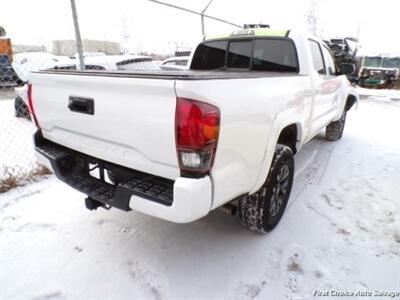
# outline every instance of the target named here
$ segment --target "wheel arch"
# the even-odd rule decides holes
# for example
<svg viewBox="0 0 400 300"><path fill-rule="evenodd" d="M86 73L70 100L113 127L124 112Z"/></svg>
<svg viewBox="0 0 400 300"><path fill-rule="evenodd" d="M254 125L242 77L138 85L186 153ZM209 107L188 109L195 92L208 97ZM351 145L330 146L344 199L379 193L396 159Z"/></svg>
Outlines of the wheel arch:
<svg viewBox="0 0 400 300"><path fill-rule="evenodd" d="M293 123L286 126L280 130L280 133L277 142L277 144L281 144L290 147L293 153L293 154L297 153L300 147L300 143L301 139L302 131L301 127L299 123Z"/></svg>
<svg viewBox="0 0 400 300"><path fill-rule="evenodd" d="M276 116L273 123L269 137L263 160L261 164L259 174L257 179L250 192L250 194L254 193L260 188L267 178L274 153L276 145L280 142L286 142L285 145L290 147L294 153L298 152L302 146L304 138L304 126L305 122L301 115L292 110L291 110L280 113Z"/></svg>

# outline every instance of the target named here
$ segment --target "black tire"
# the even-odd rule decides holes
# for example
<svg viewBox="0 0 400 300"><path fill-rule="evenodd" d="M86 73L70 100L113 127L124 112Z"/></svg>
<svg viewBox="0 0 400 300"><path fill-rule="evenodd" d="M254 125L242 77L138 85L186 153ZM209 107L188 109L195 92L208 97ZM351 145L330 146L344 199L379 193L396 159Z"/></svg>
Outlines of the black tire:
<svg viewBox="0 0 400 300"><path fill-rule="evenodd" d="M19 118L23 118L30 119L30 115L29 110L27 106L21 97L17 96L14 101L15 112L15 116Z"/></svg>
<svg viewBox="0 0 400 300"><path fill-rule="evenodd" d="M334 122L332 122L326 126L326 136L325 134L326 139L330 141L334 141L338 140L342 137L344 130L346 119L346 112L345 110L340 118L340 119Z"/></svg>
<svg viewBox="0 0 400 300"><path fill-rule="evenodd" d="M247 228L252 231L260 233L265 233L274 229L281 219L287 204L292 186L294 171L294 162L292 150L287 146L278 144L276 148L270 170L266 180L262 187L255 193L239 200L239 215L240 223Z"/></svg>

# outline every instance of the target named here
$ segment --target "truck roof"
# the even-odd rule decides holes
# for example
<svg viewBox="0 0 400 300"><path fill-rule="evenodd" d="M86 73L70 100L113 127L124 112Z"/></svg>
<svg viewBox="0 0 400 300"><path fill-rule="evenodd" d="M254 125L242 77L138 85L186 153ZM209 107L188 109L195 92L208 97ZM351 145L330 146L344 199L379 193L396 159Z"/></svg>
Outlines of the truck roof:
<svg viewBox="0 0 400 300"><path fill-rule="evenodd" d="M286 30L266 28L249 28L247 29L243 29L234 31L229 33L221 34L217 34L205 35L204 40L207 41L212 40L232 38L251 37L287 37L290 31L286 29Z"/></svg>

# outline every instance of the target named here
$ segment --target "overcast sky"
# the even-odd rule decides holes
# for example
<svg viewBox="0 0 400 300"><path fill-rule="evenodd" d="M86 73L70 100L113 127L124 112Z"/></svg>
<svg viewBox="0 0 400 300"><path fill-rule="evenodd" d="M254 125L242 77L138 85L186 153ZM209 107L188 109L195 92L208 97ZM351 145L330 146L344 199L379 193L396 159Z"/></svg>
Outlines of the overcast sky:
<svg viewBox="0 0 400 300"><path fill-rule="evenodd" d="M166 53L177 45L193 45L201 39L201 28L200 17L192 15L143 0L76 0L82 38L118 41L131 50L143 50ZM400 27L400 0L319 0L317 4L318 29L323 33L325 38L340 36L356 36L361 23L360 40L363 53L391 53L400 55L400 40L397 32ZM74 35L70 4L70 0L3 0L0 12L0 24L16 44L48 44L55 39L72 39ZM277 28L307 30L306 16L310 0L250 0L244 1L214 0L206 13L240 24L262 22ZM163 0L168 2L186 7L200 12L210 0ZM213 21L206 20L206 31L210 33L229 32L236 28Z"/></svg>

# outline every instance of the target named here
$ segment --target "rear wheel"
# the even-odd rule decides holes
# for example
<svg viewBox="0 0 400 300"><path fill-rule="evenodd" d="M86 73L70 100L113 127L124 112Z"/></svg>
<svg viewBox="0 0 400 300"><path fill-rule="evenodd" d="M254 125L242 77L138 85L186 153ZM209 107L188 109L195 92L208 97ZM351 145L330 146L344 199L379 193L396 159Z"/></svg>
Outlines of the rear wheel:
<svg viewBox="0 0 400 300"><path fill-rule="evenodd" d="M346 111L343 111L342 115L338 121L332 122L326 126L326 139L330 141L334 141L338 140L342 137L344 130L346 119Z"/></svg>
<svg viewBox="0 0 400 300"><path fill-rule="evenodd" d="M261 188L255 193L239 200L239 217L241 224L252 231L263 233L270 231L278 224L285 210L290 194L293 181L294 169L293 151L287 146L278 144L276 148L271 167L267 179Z"/></svg>

